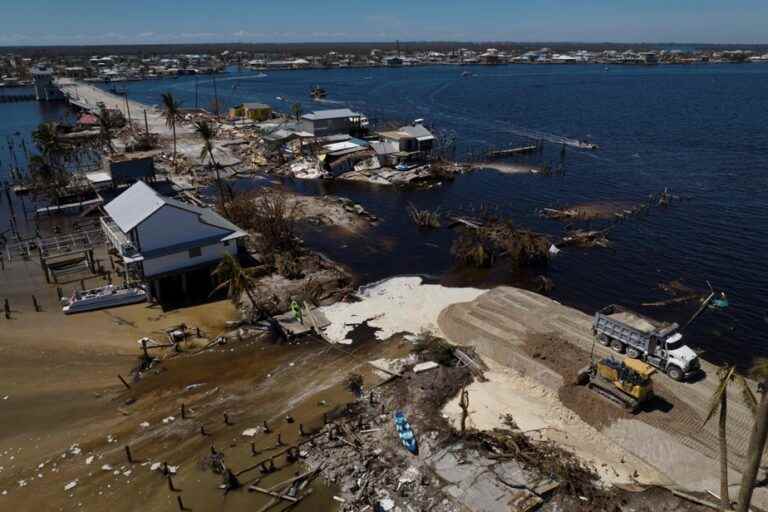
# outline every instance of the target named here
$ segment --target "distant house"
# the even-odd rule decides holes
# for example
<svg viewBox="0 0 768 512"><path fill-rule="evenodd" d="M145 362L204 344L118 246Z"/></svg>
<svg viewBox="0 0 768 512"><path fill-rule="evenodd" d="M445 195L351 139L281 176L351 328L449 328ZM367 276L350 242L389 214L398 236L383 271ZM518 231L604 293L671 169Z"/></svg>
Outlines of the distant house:
<svg viewBox="0 0 768 512"><path fill-rule="evenodd" d="M313 137L321 137L332 135L349 133L354 128L364 122L364 116L347 108L342 109L336 109L316 111L305 114L301 117L303 131L310 133Z"/></svg>
<svg viewBox="0 0 768 512"><path fill-rule="evenodd" d="M403 66L404 62L403 58L399 56L388 56L383 59L385 66L390 67L399 67Z"/></svg>
<svg viewBox="0 0 768 512"><path fill-rule="evenodd" d="M209 292L212 286L210 272L225 254L237 255L240 240L246 237L246 233L211 209L197 207L178 200L163 196L140 180L107 204L104 209L107 215L101 218L102 228L120 264L131 277L148 283L151 295L159 302L186 297L201 288Z"/></svg>
<svg viewBox="0 0 768 512"><path fill-rule="evenodd" d="M229 116L231 118L245 117L253 121L260 122L264 121L270 118L272 113L272 106L262 103L243 103L242 105L230 109Z"/></svg>
<svg viewBox="0 0 768 512"><path fill-rule="evenodd" d="M416 123L411 125L407 125L393 131L385 131L379 133L383 140L392 144L402 153L412 153L416 152L427 153L431 152L433 148L435 139L434 135L426 128L421 124Z"/></svg>
<svg viewBox="0 0 768 512"><path fill-rule="evenodd" d="M105 158L103 167L97 171L87 173L86 177L97 190L101 190L105 188L113 188L134 183L138 181L150 182L154 180L156 176L154 162L154 156L160 152L157 151L142 152L111 155Z"/></svg>

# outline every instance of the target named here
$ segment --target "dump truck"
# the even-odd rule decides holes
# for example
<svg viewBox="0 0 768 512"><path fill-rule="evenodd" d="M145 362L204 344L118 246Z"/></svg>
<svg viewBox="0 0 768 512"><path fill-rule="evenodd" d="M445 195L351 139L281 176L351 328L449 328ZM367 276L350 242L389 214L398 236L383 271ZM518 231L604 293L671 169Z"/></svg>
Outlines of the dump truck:
<svg viewBox="0 0 768 512"><path fill-rule="evenodd" d="M617 305L610 305L596 312L593 321L593 333L598 342L632 358L646 362L661 370L675 380L682 381L701 372L700 361L696 353L681 341L682 337L677 323L664 323L644 316Z"/></svg>
<svg viewBox="0 0 768 512"><path fill-rule="evenodd" d="M652 366L637 359L627 358L620 362L608 356L579 371L577 378L578 384L586 384L588 388L609 400L620 405L635 413L641 405L651 399L654 395L651 377L656 370Z"/></svg>

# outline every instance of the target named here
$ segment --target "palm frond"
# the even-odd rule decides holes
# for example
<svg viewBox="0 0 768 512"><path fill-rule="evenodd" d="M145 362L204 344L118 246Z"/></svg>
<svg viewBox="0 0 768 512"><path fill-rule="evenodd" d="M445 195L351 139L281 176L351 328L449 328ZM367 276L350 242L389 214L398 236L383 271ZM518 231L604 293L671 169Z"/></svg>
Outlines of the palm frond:
<svg viewBox="0 0 768 512"><path fill-rule="evenodd" d="M750 387L749 384L745 378L739 375L735 375L734 379L739 385L740 391L741 389L742 398L749 409L753 415L756 413L758 403L757 398Z"/></svg>
<svg viewBox="0 0 768 512"><path fill-rule="evenodd" d="M716 414L719 409L722 398L727 392L728 384L732 381L735 370L736 369L732 366L718 368L717 374L719 381L717 387L711 397L708 409L708 413L702 424L702 427L707 424L710 419Z"/></svg>

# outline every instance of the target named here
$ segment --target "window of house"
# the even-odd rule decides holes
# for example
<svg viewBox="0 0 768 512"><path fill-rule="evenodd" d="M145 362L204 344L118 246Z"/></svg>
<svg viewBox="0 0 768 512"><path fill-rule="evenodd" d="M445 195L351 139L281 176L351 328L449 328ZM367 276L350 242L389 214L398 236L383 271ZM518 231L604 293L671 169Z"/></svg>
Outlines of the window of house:
<svg viewBox="0 0 768 512"><path fill-rule="evenodd" d="M200 247L196 247L194 248L189 249L189 258L193 258L201 256L202 252Z"/></svg>
<svg viewBox="0 0 768 512"><path fill-rule="evenodd" d="M223 242L224 247L225 246L229 246L229 241L227 240Z"/></svg>

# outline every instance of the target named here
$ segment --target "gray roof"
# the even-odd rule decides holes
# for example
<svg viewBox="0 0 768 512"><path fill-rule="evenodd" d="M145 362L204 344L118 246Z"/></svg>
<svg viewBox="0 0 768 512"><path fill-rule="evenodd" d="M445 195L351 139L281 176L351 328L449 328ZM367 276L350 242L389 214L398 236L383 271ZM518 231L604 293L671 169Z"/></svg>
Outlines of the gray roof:
<svg viewBox="0 0 768 512"><path fill-rule="evenodd" d="M360 117L362 114L353 111L347 108L342 109L334 109L315 111L306 114L301 117L310 121L356 117Z"/></svg>
<svg viewBox="0 0 768 512"><path fill-rule="evenodd" d="M227 240L247 235L241 229L211 209L198 207L169 197L163 196L142 181L138 181L105 206L106 211L123 232L127 233L136 227L162 207L168 205L194 213L200 216L201 221L207 224L232 232L221 240Z"/></svg>
<svg viewBox="0 0 768 512"><path fill-rule="evenodd" d="M414 125L408 125L402 127L398 130L406 133L410 136L419 140L431 140L435 138L430 131L420 124Z"/></svg>

